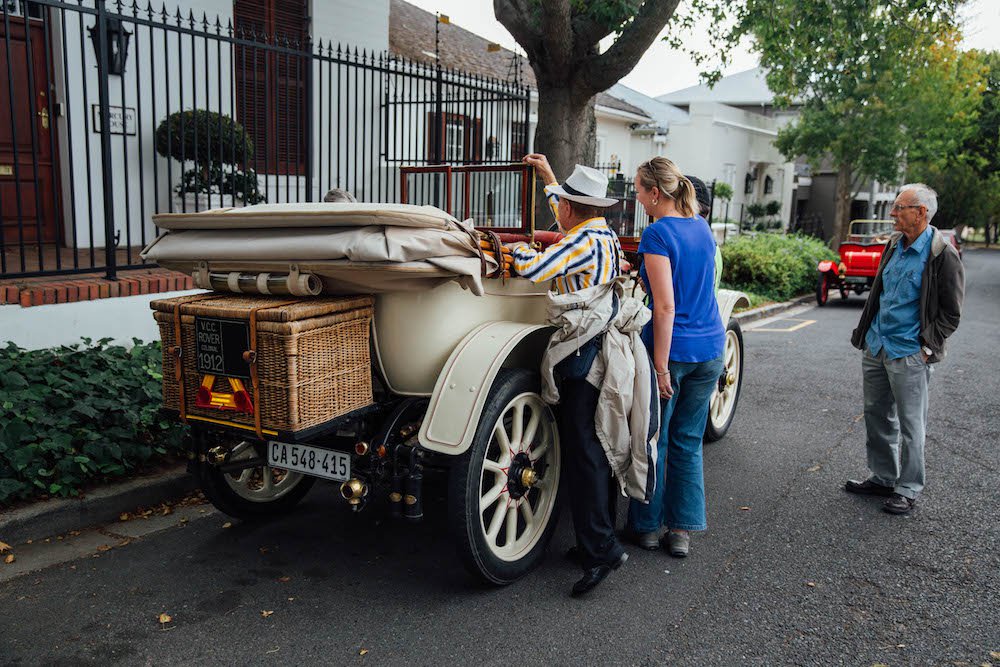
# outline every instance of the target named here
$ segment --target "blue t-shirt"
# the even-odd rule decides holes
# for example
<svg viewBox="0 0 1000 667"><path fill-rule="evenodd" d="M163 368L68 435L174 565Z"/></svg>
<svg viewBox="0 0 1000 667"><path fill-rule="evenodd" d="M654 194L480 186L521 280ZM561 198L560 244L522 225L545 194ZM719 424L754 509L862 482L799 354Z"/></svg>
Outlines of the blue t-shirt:
<svg viewBox="0 0 1000 667"><path fill-rule="evenodd" d="M725 340L725 332L719 312L714 290L716 244L708 224L700 215L691 218L669 217L660 218L643 231L638 250L640 254L664 255L670 260L675 304L675 315L669 360L681 362L700 362L713 360L722 354ZM653 320L643 328L642 337L649 352L653 353ZM653 297L644 263L639 272L646 288L649 306L653 308Z"/></svg>

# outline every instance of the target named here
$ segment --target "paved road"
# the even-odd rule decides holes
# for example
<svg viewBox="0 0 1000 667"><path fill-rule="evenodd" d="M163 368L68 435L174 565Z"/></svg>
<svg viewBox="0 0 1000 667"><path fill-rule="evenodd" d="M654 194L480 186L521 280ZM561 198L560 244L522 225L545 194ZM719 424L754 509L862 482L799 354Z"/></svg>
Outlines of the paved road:
<svg viewBox="0 0 1000 667"><path fill-rule="evenodd" d="M860 392L860 358L847 341L863 303L858 297L792 313L746 333L747 374L737 422L729 437L706 450L710 531L694 539L692 556L684 561L634 549L630 562L585 600L567 597L577 571L558 556L573 540L565 516L546 564L521 582L501 590L477 588L463 573L450 545L442 512L428 502L429 521L417 526L389 522L380 508L356 517L334 498L333 487L316 488L293 518L273 525L223 527L225 517L210 511L119 548L92 553L0 584L0 663L245 664L622 664L1000 664L1000 522L997 518L1000 414L996 353L1000 323L1000 252L970 251L965 255L969 278L966 315L947 360L934 373L928 445L928 487L914 516L894 517L881 512L876 501L843 493L844 479L865 474ZM163 627L155 618L163 611L174 619Z"/></svg>

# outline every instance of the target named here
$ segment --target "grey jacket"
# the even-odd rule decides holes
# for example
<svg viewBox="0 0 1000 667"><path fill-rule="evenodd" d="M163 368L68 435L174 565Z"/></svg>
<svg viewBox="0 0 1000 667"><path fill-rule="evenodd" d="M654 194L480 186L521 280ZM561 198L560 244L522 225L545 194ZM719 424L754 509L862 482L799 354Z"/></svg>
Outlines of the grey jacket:
<svg viewBox="0 0 1000 667"><path fill-rule="evenodd" d="M920 345L933 351L927 360L930 364L939 361L945 357L945 340L958 328L964 295L964 267L958 253L944 238L937 229L932 226L931 247L921 280L919 311L920 315ZM879 310L884 267L898 246L902 233L894 232L882 257L871 290L864 307L858 326L853 332L851 342L857 349L863 349L867 333Z"/></svg>
<svg viewBox="0 0 1000 667"><path fill-rule="evenodd" d="M548 315L549 323L557 327L542 358L542 398L551 405L559 403L559 389L554 372L555 366L596 336L603 334L600 350L585 380L600 391L595 418L595 430L620 489L631 498L647 504L652 499L657 481L655 476L659 422L659 403L652 367L640 334L652 313L637 299L626 296L623 277L612 282L560 295L549 292Z"/></svg>

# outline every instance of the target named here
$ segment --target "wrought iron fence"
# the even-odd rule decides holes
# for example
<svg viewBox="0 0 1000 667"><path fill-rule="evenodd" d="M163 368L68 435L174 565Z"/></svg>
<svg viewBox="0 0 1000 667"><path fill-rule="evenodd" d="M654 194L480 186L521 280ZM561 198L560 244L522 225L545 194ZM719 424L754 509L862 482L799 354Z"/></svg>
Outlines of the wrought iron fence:
<svg viewBox="0 0 1000 667"><path fill-rule="evenodd" d="M307 27L298 35L270 34L251 17L213 18L132 3L97 0L3 0L0 67L0 137L0 277L100 272L113 279L117 269L142 266L139 250L157 234L151 215L259 202L319 202L330 187L349 191L362 202L398 202L402 165L509 163L527 152L529 90L521 86L323 41L311 42ZM482 211L505 205L495 192L520 185L482 188ZM440 203L429 189L427 203Z"/></svg>

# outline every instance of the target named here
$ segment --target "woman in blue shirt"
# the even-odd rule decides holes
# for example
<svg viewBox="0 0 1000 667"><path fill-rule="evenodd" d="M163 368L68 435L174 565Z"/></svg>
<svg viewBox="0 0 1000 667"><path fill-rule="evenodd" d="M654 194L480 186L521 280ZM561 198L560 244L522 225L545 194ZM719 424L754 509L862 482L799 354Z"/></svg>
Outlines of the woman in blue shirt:
<svg viewBox="0 0 1000 667"><path fill-rule="evenodd" d="M714 292L716 245L709 226L699 214L694 187L671 160L658 156L639 166L635 179L637 200L655 220L642 234L639 247L643 262L640 271L654 316L642 334L654 364L662 404L657 463L657 491L649 505L631 501L628 524L639 546L652 550L661 545L673 556L685 557L689 550L690 532L707 528L702 458L702 445L711 396L723 368L722 357L725 335ZM658 535L661 525L669 529L662 538Z"/></svg>

